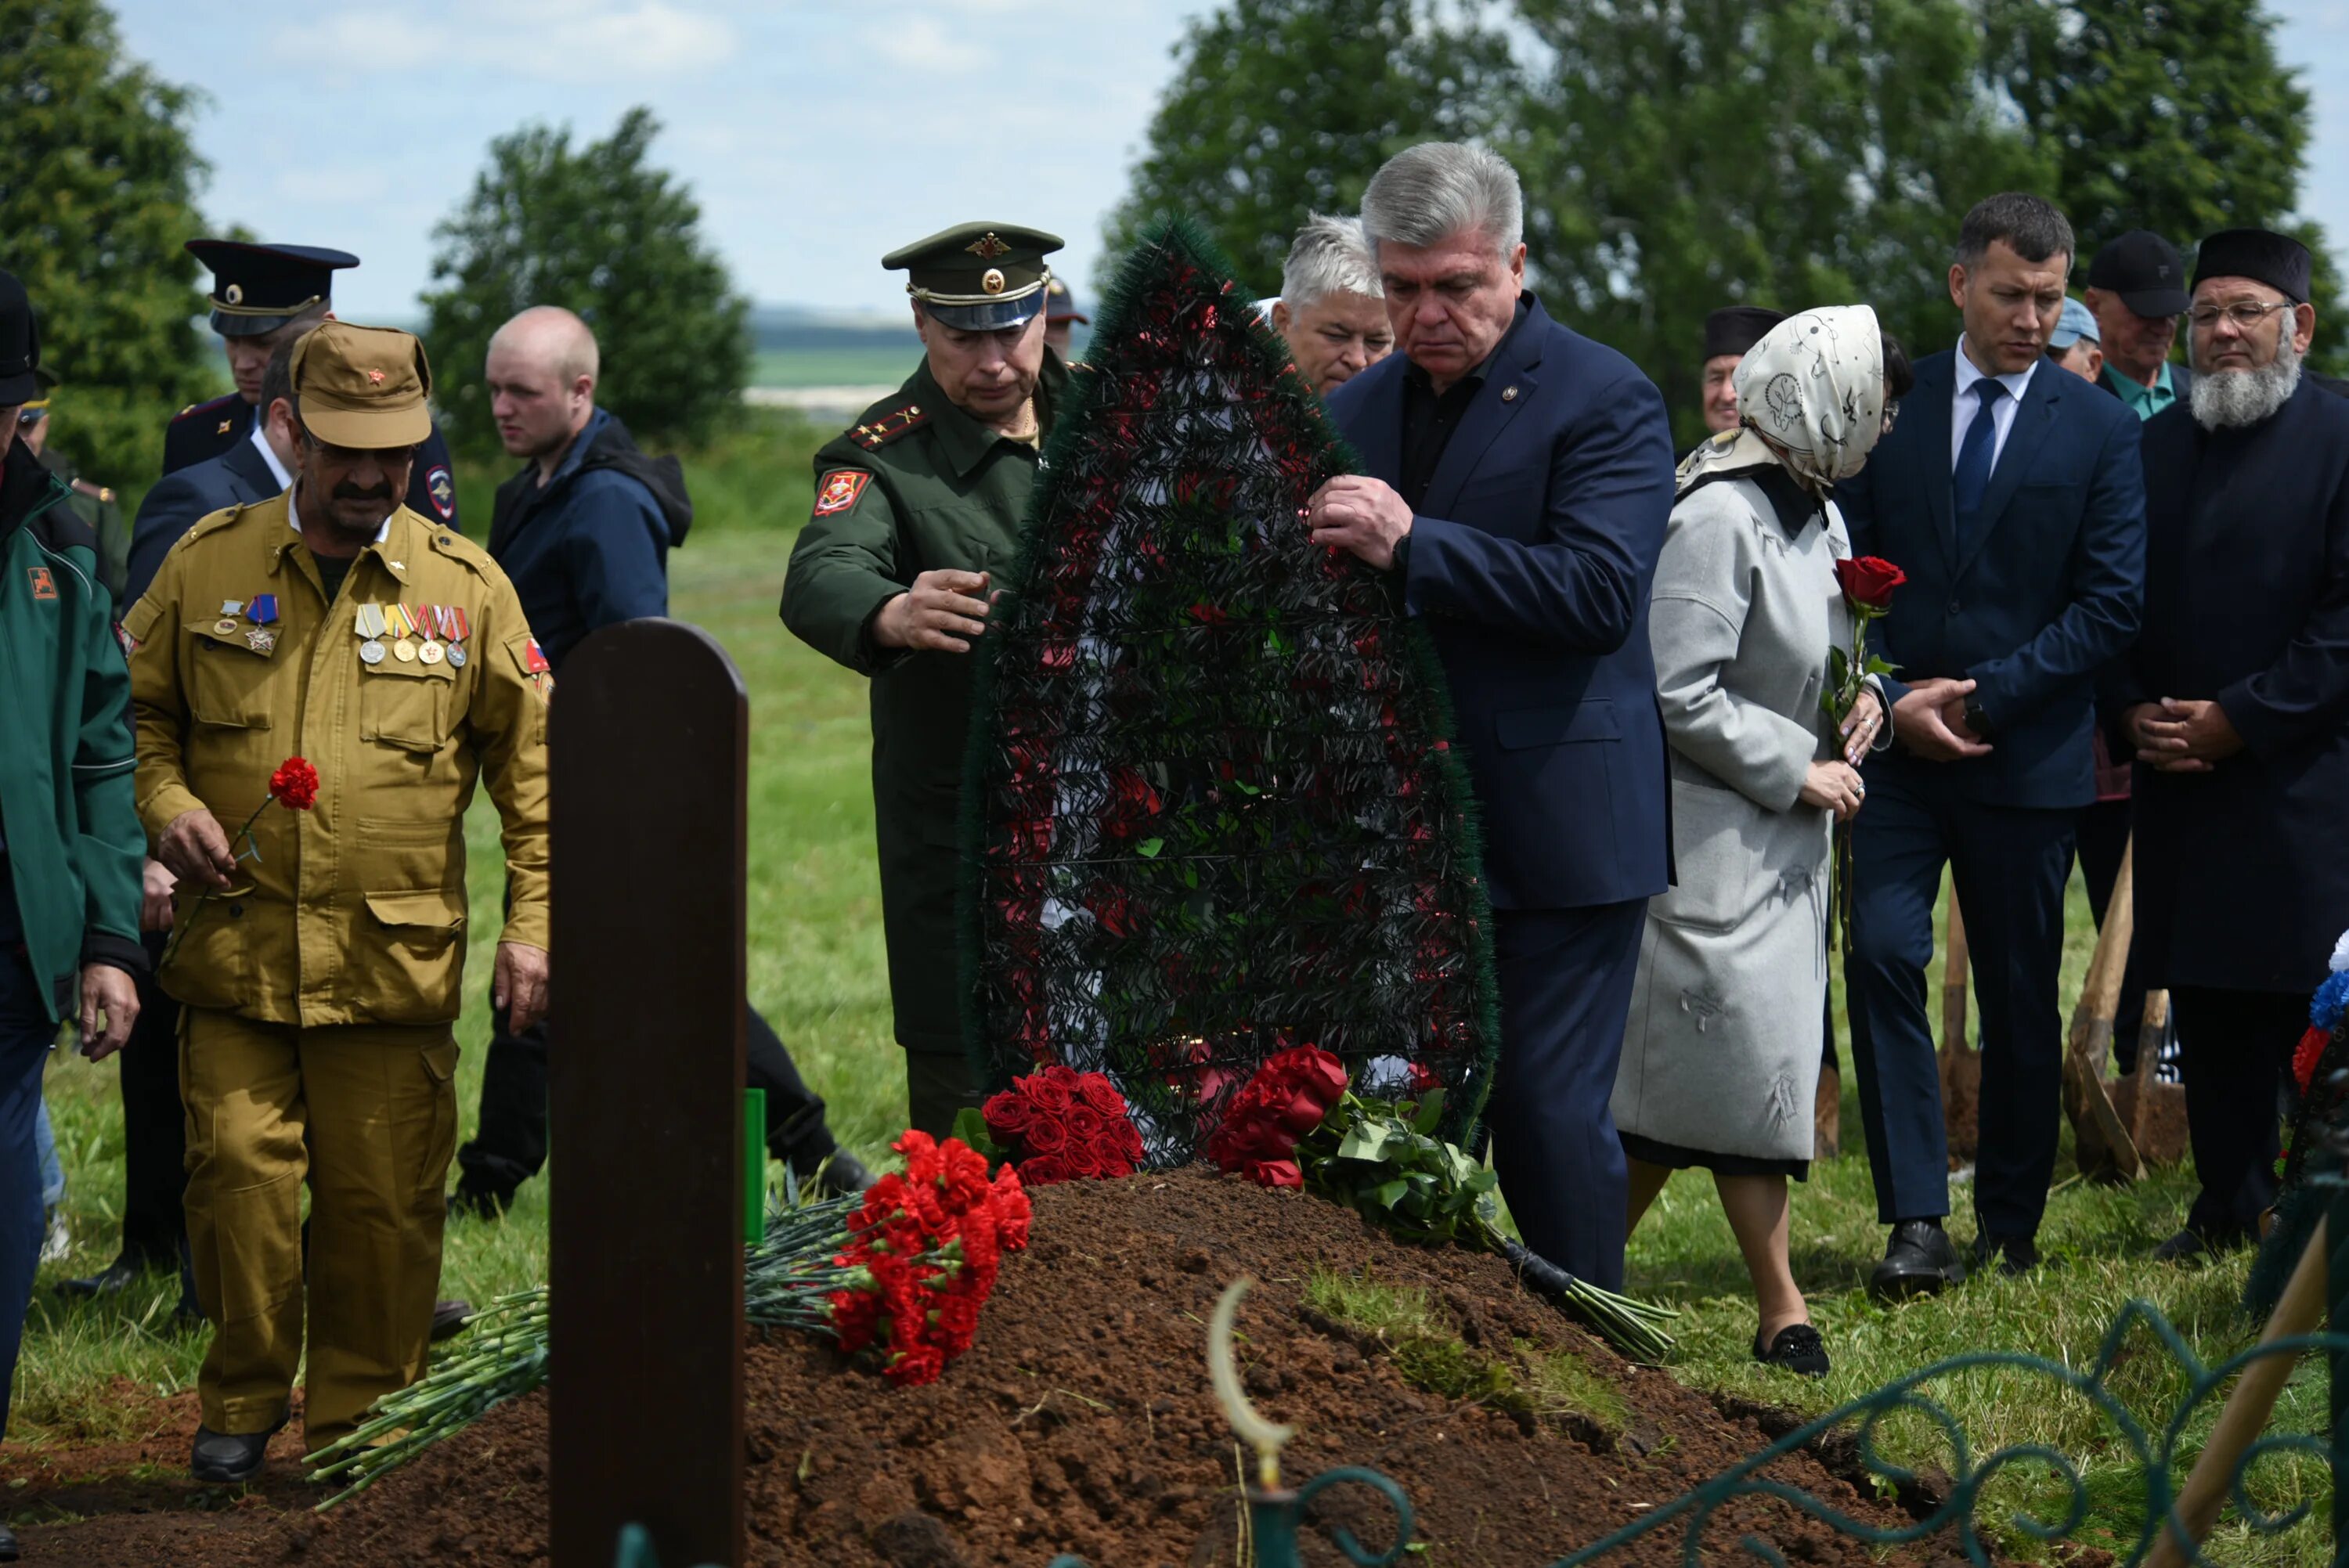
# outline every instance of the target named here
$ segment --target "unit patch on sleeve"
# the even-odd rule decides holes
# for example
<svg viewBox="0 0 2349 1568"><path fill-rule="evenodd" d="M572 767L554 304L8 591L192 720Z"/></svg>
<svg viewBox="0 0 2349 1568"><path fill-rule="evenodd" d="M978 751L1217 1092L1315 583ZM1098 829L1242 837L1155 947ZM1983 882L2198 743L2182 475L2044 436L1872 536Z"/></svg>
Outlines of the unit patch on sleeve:
<svg viewBox="0 0 2349 1568"><path fill-rule="evenodd" d="M825 474L820 482L812 513L814 517L822 518L845 511L854 506L873 476L867 471L854 469L833 469Z"/></svg>

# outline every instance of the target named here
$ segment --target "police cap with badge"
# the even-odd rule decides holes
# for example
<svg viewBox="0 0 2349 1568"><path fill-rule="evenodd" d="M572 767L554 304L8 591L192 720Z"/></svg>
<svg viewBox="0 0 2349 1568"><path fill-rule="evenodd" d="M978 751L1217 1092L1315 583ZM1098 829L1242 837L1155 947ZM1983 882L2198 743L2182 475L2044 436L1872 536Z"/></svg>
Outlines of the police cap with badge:
<svg viewBox="0 0 2349 1568"><path fill-rule="evenodd" d="M187 242L184 248L213 273L214 284L209 297L211 326L222 336L248 336L272 332L330 304L332 273L358 266L360 259L347 252L315 246L199 239Z"/></svg>
<svg viewBox="0 0 2349 1568"><path fill-rule="evenodd" d="M996 331L1023 326L1046 309L1052 273L1044 257L1064 245L1059 235L1012 224L974 222L958 225L889 253L882 261L885 269L908 272L907 294L941 325L963 331Z"/></svg>

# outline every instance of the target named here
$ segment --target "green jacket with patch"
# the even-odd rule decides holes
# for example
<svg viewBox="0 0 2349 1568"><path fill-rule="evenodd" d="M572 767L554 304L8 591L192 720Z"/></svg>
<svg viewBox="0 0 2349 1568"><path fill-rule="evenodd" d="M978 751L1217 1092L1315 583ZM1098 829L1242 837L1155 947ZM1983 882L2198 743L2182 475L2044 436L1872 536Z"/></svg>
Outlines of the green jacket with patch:
<svg viewBox="0 0 2349 1568"><path fill-rule="evenodd" d="M869 625L880 608L927 570L991 572L999 588L1011 568L1039 468L1039 447L1002 437L945 397L924 360L905 385L817 452L815 511L793 548L781 600L781 618L792 632L837 662L870 677L876 837L896 1039L910 1051L958 1055L963 1048L955 960L960 792L973 686L974 655L880 649L870 641ZM1044 433L1067 387L1068 372L1048 350L1036 397Z"/></svg>
<svg viewBox="0 0 2349 1568"><path fill-rule="evenodd" d="M133 802L134 754L126 664L115 636L111 599L97 579L96 540L71 506L72 492L25 449L14 446L0 462L0 830L28 959L53 1018L62 1021L76 1010L78 970L99 962L139 975L147 968L139 938L144 839Z"/></svg>

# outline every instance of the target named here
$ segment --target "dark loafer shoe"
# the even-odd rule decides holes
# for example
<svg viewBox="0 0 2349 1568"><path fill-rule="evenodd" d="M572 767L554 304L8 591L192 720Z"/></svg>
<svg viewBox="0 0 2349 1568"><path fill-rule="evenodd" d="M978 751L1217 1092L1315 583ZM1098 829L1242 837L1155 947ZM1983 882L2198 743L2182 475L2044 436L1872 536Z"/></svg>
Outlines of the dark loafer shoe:
<svg viewBox="0 0 2349 1568"><path fill-rule="evenodd" d="M1978 1233L1971 1245L1970 1262L1972 1271L1978 1274L1995 1267L2000 1274L2009 1277L2020 1276L2037 1265L2040 1261L2033 1238Z"/></svg>
<svg viewBox="0 0 2349 1568"><path fill-rule="evenodd" d="M12 1563L19 1560L20 1553L19 1543L12 1530L4 1524L0 1524L0 1563Z"/></svg>
<svg viewBox="0 0 2349 1568"><path fill-rule="evenodd" d="M262 1470L269 1439L285 1424L283 1419L266 1431L243 1434L222 1434L200 1426L192 1445L191 1472L196 1480L222 1484L235 1484L249 1480Z"/></svg>
<svg viewBox="0 0 2349 1568"><path fill-rule="evenodd" d="M860 1193L874 1185L876 1176L856 1157L845 1150L835 1148L818 1160L802 1164L795 1160L791 1166L806 1191L813 1197Z"/></svg>
<svg viewBox="0 0 2349 1568"><path fill-rule="evenodd" d="M447 1214L449 1218L471 1218L487 1221L501 1219L512 1206L514 1195L511 1192L498 1193L460 1183L447 1199Z"/></svg>
<svg viewBox="0 0 2349 1568"><path fill-rule="evenodd" d="M2155 1261L2163 1263L2189 1264L2209 1262L2228 1252L2251 1244L2252 1238L2249 1231L2204 1232L2189 1225L2156 1247L2152 1254Z"/></svg>
<svg viewBox="0 0 2349 1568"><path fill-rule="evenodd" d="M1891 1231L1885 1257L1871 1273L1868 1284L1869 1294L1879 1301L1896 1301L1920 1295L1930 1295L1964 1281L1965 1270L1951 1242L1939 1221L1914 1221L1897 1223Z"/></svg>
<svg viewBox="0 0 2349 1568"><path fill-rule="evenodd" d="M119 1294L138 1282L150 1267L144 1260L126 1253L119 1256L102 1271L95 1275L61 1281L55 1287L59 1294L67 1296L91 1298Z"/></svg>
<svg viewBox="0 0 2349 1568"><path fill-rule="evenodd" d="M437 1301L429 1333L429 1341L436 1344L450 1338L462 1332L469 1326L473 1312L471 1303L463 1298Z"/></svg>
<svg viewBox="0 0 2349 1568"><path fill-rule="evenodd" d="M1757 1337L1754 1352L1755 1359L1762 1364L1777 1367L1803 1377L1824 1377L1831 1367L1821 1336L1812 1324L1803 1323L1785 1326L1764 1348Z"/></svg>

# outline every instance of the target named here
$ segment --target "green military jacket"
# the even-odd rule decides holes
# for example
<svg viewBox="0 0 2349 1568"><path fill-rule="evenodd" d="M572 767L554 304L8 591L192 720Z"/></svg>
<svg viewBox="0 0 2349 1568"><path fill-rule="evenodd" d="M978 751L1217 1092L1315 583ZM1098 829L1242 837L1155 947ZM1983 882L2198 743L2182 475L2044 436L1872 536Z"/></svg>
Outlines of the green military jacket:
<svg viewBox="0 0 2349 1568"><path fill-rule="evenodd" d="M885 934L896 1037L911 1052L960 1053L963 1040L955 956L960 792L976 655L880 649L870 642L867 627L879 609L927 570L991 572L999 589L1011 566L1039 469L1038 448L1000 436L944 397L925 360L903 387L817 452L814 512L794 545L782 593L781 618L792 632L837 662L871 677L874 789ZM1069 373L1048 350L1037 395L1039 420L1047 435Z"/></svg>

